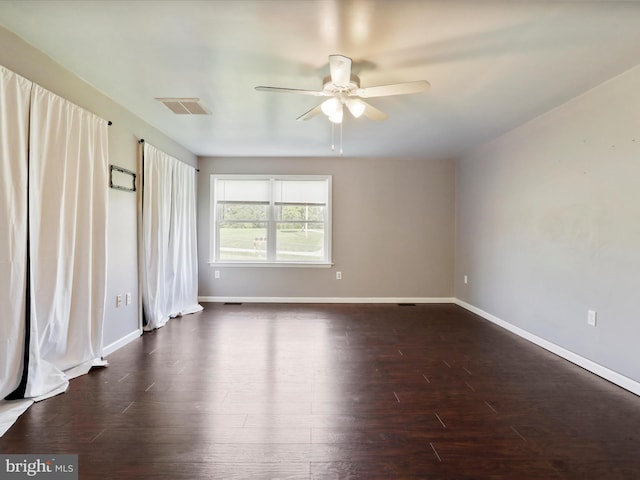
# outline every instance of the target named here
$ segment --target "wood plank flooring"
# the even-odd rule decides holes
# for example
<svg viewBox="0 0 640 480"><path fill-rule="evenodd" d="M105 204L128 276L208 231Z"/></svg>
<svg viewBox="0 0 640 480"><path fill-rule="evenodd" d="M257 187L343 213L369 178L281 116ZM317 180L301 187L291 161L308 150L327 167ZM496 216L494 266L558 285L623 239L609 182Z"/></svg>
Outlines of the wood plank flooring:
<svg viewBox="0 0 640 480"><path fill-rule="evenodd" d="M237 305L207 304L201 313L171 320L164 328L145 335L108 357L110 366L73 380L67 393L32 406L0 441L1 453L79 453L80 479L369 479L640 479L640 398L453 305Z"/></svg>

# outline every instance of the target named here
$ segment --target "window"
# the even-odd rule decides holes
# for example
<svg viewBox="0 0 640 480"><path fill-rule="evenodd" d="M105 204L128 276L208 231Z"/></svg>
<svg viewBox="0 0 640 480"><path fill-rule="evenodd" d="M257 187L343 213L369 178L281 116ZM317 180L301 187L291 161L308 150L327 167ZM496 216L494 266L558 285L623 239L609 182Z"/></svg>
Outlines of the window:
<svg viewBox="0 0 640 480"><path fill-rule="evenodd" d="M237 175L211 175L211 196L212 206L211 263L258 264L330 264L331 176L259 176Z"/></svg>

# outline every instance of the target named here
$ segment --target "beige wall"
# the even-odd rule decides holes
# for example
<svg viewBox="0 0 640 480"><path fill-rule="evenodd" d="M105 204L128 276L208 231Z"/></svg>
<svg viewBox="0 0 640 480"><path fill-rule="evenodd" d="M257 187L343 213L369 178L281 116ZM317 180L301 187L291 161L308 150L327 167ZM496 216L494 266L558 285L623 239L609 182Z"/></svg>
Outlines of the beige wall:
<svg viewBox="0 0 640 480"><path fill-rule="evenodd" d="M637 67L470 153L457 163L457 185L456 296L474 306L539 337L635 381L640 381L640 363L638 359L638 340L640 336L640 110L640 67ZM587 325L588 309L598 311L596 328ZM464 274L468 276L469 284L462 282Z"/></svg>
<svg viewBox="0 0 640 480"><path fill-rule="evenodd" d="M0 64L30 80L113 123L109 128L109 153L110 163L130 170L136 170L138 139L143 138L172 155L194 166L197 161L195 156L116 103L4 28L0 27ZM109 193L107 304L104 331L104 345L109 346L137 332L139 318L137 254L137 210L135 194L111 189ZM131 292L133 296L133 304L115 309L115 295Z"/></svg>
<svg viewBox="0 0 640 480"><path fill-rule="evenodd" d="M248 298L254 297L344 299L412 298L417 299L450 298L453 293L454 162L436 160L325 158L266 158L200 158L198 192L199 292L201 297ZM210 176L216 174L332 174L333 192L333 230L332 249L334 266L330 268L255 267L209 266L209 232ZM336 281L336 271L341 271L344 279ZM214 280L214 270L220 270L221 277Z"/></svg>

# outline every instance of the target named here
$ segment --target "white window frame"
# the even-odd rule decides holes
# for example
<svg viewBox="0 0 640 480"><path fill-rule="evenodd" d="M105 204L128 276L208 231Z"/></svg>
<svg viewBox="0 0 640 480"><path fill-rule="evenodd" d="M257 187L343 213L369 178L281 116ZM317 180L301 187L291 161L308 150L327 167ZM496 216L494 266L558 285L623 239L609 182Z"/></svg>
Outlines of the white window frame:
<svg viewBox="0 0 640 480"><path fill-rule="evenodd" d="M257 175L235 174L210 174L210 240L209 265L248 267L329 267L333 265L331 248L332 230L332 175ZM275 260L275 241L269 241L267 247L267 260L228 261L219 259L217 247L219 240L219 231L217 225L217 215L216 180L269 180L270 186L270 193L267 222L268 239L275 239L277 221L274 217L275 206L273 184L277 181L299 181L322 180L327 182L327 195L323 221L325 226L324 243L325 258L319 261L303 261L297 260L293 261Z"/></svg>

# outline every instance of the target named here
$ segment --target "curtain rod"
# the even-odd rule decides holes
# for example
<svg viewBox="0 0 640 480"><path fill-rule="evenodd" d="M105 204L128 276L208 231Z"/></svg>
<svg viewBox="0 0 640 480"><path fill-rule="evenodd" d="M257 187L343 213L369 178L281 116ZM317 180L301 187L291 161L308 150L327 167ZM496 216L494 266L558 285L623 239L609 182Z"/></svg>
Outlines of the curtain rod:
<svg viewBox="0 0 640 480"><path fill-rule="evenodd" d="M139 139L138 143L140 144L144 144L145 142L145 140L143 139ZM191 166L197 171L195 172L199 172L200 170L198 168ZM187 163L180 161L182 160L178 160L185 164L190 166L192 165L186 164Z"/></svg>

